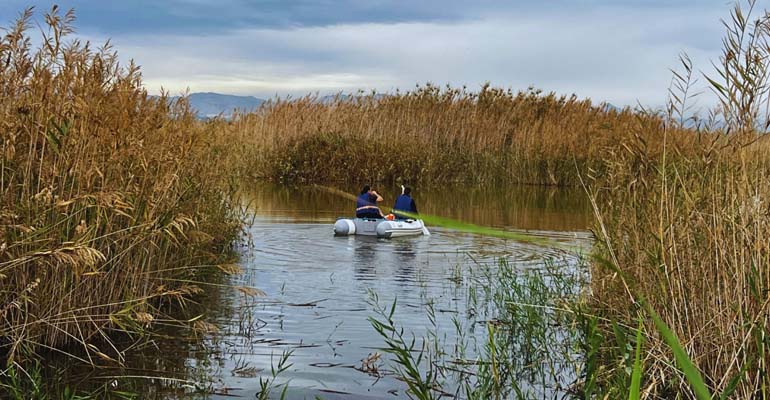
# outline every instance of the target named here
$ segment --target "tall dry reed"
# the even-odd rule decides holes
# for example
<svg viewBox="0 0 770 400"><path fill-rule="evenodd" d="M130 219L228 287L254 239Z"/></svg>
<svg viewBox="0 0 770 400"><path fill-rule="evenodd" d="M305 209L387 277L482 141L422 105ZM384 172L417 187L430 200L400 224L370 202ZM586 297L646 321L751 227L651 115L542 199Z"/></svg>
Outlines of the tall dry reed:
<svg viewBox="0 0 770 400"><path fill-rule="evenodd" d="M727 22L723 56L715 65L718 71L705 79L719 99L719 107L712 115L717 123L699 134L688 150L675 143L677 127L684 123L688 101L692 101L693 65L686 56L682 59L683 70L675 74L669 111L662 122L641 127L636 138L608 157L601 176L595 176L590 184L597 203L599 254L602 260L592 266L592 294L604 315L632 326L640 314L646 319L646 352L642 392L648 398L696 398L695 394L677 367L671 350L657 334L653 323L638 306L639 296L643 296L675 333L712 391L727 398L767 398L770 387L770 295L770 180L770 146L765 135L768 124L765 108L770 100L767 83L770 25L767 12L754 19L749 18L755 3L749 0L747 9L736 6ZM665 144L664 151L651 151L641 136L656 135ZM622 361L607 358L605 371L623 372ZM613 263L628 279L606 266ZM612 327L606 326L606 337L613 337Z"/></svg>
<svg viewBox="0 0 770 400"><path fill-rule="evenodd" d="M201 279L204 269L222 256L237 227L228 208L221 177L215 173L211 135L196 119L183 100L171 106L166 98L153 98L143 89L139 69L134 64L121 65L108 44L100 49L71 38L74 13L61 14L56 7L44 16L39 47L34 47L29 33L34 13L27 9L0 40L0 350L7 361L44 349L63 349L93 362L99 357L120 360L120 351L107 340L117 333L137 332L154 323L171 323L167 305L178 302L203 289L192 282Z"/></svg>
<svg viewBox="0 0 770 400"><path fill-rule="evenodd" d="M310 96L295 100L276 100L268 103L259 112L238 116L232 122L220 121L221 128L243 145L243 158L252 161L247 169L253 175L281 182L380 181L498 183L502 182L555 185L577 185L577 164L582 170L599 168L607 149L615 147L649 119L658 120L656 116L640 115L629 109L617 110L576 98L546 94L533 89L518 93L485 85L477 92L448 87L442 88L429 84L406 93L339 96L331 100Z"/></svg>

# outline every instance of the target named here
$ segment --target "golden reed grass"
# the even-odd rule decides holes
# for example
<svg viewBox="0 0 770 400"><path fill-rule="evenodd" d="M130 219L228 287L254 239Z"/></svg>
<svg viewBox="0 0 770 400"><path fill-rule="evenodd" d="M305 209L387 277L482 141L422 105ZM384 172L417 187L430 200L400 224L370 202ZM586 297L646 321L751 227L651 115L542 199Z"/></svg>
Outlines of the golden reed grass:
<svg viewBox="0 0 770 400"><path fill-rule="evenodd" d="M632 279L626 283L600 260L591 265L591 299L598 313L629 327L641 316L645 319L645 373L641 383L644 398L695 398L675 363L671 351L626 286L645 297L677 335L712 390L727 397L750 398L767 396L770 354L769 317L770 206L766 198L770 192L768 146L762 135L767 130L769 31L766 14L752 21L737 6L726 25L725 49L715 76L704 79L719 98L719 106L703 121L688 120L695 78L691 61L682 57L683 71L675 73L668 109L661 113L610 110L573 97L560 97L531 90L518 93L486 86L477 92L427 85L403 94L340 96L330 101L311 96L296 100L275 100L255 113L238 116L231 121L215 121L221 131L247 145L238 150L247 163L242 172L282 182L377 181L497 183L526 183L576 186L583 178L597 205L597 258L613 263ZM604 365L593 379L605 385L604 391L610 398L627 395L627 361L634 358L613 347L613 324L603 325Z"/></svg>
<svg viewBox="0 0 770 400"><path fill-rule="evenodd" d="M406 93L339 96L330 100L311 96L294 100L274 100L255 113L237 116L231 121L218 121L219 128L244 145L242 158L250 160L246 173L281 182L372 182L399 181L427 183L455 181L473 183L519 183L557 185L576 185L576 163L582 169L599 168L607 148L614 148L641 123L660 118L635 113L628 109L618 111L577 98L543 94L533 89L518 93L485 85L477 92L448 87L442 88L429 84Z"/></svg>
<svg viewBox="0 0 770 400"><path fill-rule="evenodd" d="M770 224L770 145L767 141L768 69L770 19L766 10L758 18L749 18L755 4L749 0L747 10L737 4L726 24L723 55L715 64L717 72L705 79L719 99L719 107L710 115L716 123L693 137L687 150L675 142L687 102L692 101L693 65L686 56L682 58L683 71L676 73L667 115L662 123L640 126L637 135L607 157L601 174L589 182L598 209L598 254L605 260L592 264L592 297L604 315L632 326L643 312L629 290L641 293L674 331L713 393L728 398L754 399L770 397ZM646 398L697 398L676 366L671 352L648 318L646 325L647 340L642 393ZM605 375L625 374L626 361L619 358L605 360ZM665 151L651 150L647 143L652 135L665 144ZM611 261L627 275L627 281L604 265ZM606 327L606 339L614 337L611 327Z"/></svg>
<svg viewBox="0 0 770 400"><path fill-rule="evenodd" d="M120 351L106 340L118 332L140 330L154 320L168 320L165 305L202 289L182 282L198 280L205 271L197 266L211 264L223 255L237 227L230 214L219 176L211 166L219 159L213 154L211 136L196 119L183 100L171 106L166 98L152 98L142 89L139 69L132 64L121 66L108 44L100 49L70 38L74 14L62 14L55 8L45 16L40 47L34 49L28 32L33 12L26 10L0 40L0 261L0 349L8 362L30 352L50 348L81 348L80 357L120 358Z"/></svg>
<svg viewBox="0 0 770 400"><path fill-rule="evenodd" d="M71 32L71 15L47 15L48 32L40 49L32 52L27 30L29 12L0 41L0 122L3 136L0 175L0 279L2 347L11 358L22 349L79 344L86 348L114 330L132 329L158 318L160 299L193 294L201 288L178 282L200 279L201 270L190 266L208 264L223 250L234 229L224 194L226 180L251 176L287 182L370 181L517 183L577 185L583 177L597 205L597 255L614 263L633 279L625 283L599 261L591 266L591 290L595 308L609 318L633 327L641 312L625 285L634 284L677 335L715 393L733 388L732 397L746 398L767 395L770 274L768 270L770 217L768 144L757 133L766 131L762 111L767 104L768 25L764 16L755 24L736 8L730 21L718 75L708 82L721 99L715 124L701 131L683 127L693 67L685 61L686 72L678 75L667 115L611 110L574 97L560 97L531 90L518 93L486 86L477 92L429 85L394 95L341 96L329 101L312 96L294 100L274 100L257 112L203 123L196 120L183 101L174 105L146 96L136 66L119 67L113 52L62 39ZM694 396L676 369L670 351L647 320L642 394L647 397L690 398ZM626 374L624 358L606 357L599 375ZM612 328L607 326L605 346L611 347Z"/></svg>

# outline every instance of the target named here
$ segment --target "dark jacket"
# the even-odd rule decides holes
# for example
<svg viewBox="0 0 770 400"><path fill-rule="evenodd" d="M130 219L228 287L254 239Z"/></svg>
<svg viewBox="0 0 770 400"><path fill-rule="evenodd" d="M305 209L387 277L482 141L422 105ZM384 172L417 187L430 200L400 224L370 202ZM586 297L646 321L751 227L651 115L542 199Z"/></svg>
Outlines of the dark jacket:
<svg viewBox="0 0 770 400"><path fill-rule="evenodd" d="M405 215L398 213L398 211L405 211L410 213L417 214L418 213L416 205L413 199L408 195L402 193L396 200L395 204L393 208L393 212L397 217L402 218L410 218Z"/></svg>
<svg viewBox="0 0 770 400"><path fill-rule="evenodd" d="M376 205L369 201L370 199L370 195L368 192L364 192L357 197L356 208L358 209L367 206L371 206Z"/></svg>
<svg viewBox="0 0 770 400"><path fill-rule="evenodd" d="M380 209L376 205L376 196L371 195L367 192L362 194L357 198L356 211L356 218L382 218L382 214Z"/></svg>

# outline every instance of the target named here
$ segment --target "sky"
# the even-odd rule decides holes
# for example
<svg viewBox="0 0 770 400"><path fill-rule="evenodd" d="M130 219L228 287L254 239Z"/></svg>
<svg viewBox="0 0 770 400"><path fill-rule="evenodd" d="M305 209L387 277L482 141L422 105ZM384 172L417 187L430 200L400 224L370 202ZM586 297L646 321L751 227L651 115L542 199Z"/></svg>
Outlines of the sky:
<svg viewBox="0 0 770 400"><path fill-rule="evenodd" d="M147 90L156 95L162 88L173 94L207 91L260 97L299 96L309 93L329 94L339 92L408 90L427 82L479 89L485 82L519 91L531 87L623 106L664 104L671 77L670 69L678 66L678 56L682 51L690 55L697 69L710 74L710 60L717 60L724 28L719 19L728 18L733 3L725 0L546 0L540 1L394 0L62 0L57 3L61 9L75 8L77 37L99 45L109 39L124 61L132 59L141 66ZM37 0L0 0L0 26L8 26L25 7L36 6L38 21L53 3Z"/></svg>

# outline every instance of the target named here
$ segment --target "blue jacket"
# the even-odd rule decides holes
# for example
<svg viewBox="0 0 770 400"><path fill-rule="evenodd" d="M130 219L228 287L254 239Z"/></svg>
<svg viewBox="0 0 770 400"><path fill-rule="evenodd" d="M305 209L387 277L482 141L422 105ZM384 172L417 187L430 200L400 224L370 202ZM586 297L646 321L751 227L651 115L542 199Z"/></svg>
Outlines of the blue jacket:
<svg viewBox="0 0 770 400"><path fill-rule="evenodd" d="M381 210L376 206L376 202L371 202L369 193L363 193L357 198L356 207L356 217L361 218L382 218L381 214Z"/></svg>
<svg viewBox="0 0 770 400"><path fill-rule="evenodd" d="M416 214L418 213L416 205L413 199L408 195L402 193L396 200L393 210L394 214L401 218L409 218L405 215L400 214L396 211L404 211Z"/></svg>
<svg viewBox="0 0 770 400"><path fill-rule="evenodd" d="M369 194L370 193L366 192L360 195L359 195L357 199L356 206L357 209L362 207L375 205L377 204L372 204L369 200Z"/></svg>

